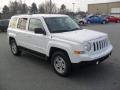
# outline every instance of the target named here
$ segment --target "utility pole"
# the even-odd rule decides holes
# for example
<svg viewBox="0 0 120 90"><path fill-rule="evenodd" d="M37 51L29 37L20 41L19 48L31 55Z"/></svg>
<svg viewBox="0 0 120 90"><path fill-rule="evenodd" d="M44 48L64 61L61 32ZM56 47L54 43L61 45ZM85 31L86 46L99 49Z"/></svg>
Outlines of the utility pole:
<svg viewBox="0 0 120 90"><path fill-rule="evenodd" d="M50 0L50 15L52 12L52 0Z"/></svg>
<svg viewBox="0 0 120 90"><path fill-rule="evenodd" d="M71 3L73 4L73 12L74 14L75 3Z"/></svg>
<svg viewBox="0 0 120 90"><path fill-rule="evenodd" d="M71 3L73 4L73 19L74 17L74 13L75 3Z"/></svg>

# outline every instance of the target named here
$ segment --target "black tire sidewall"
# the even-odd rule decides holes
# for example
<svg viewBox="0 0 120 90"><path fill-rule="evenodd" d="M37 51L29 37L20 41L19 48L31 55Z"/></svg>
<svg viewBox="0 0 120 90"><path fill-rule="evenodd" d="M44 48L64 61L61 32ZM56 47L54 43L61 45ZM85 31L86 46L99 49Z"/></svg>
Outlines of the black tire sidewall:
<svg viewBox="0 0 120 90"><path fill-rule="evenodd" d="M103 24L106 24L107 22L105 20L101 23Z"/></svg>
<svg viewBox="0 0 120 90"><path fill-rule="evenodd" d="M66 77L70 75L71 71L71 64L70 60L68 56L65 52L59 51L54 53L53 54L51 59L51 63L54 70L58 75ZM54 65L54 61L57 56L59 56L63 58L65 62L66 68L64 73L60 73L56 70Z"/></svg>
<svg viewBox="0 0 120 90"><path fill-rule="evenodd" d="M21 52L18 47L15 40L13 38L10 42L11 51L13 54L13 55L17 56L21 55ZM12 46L13 42L16 46L16 52L15 54L12 50Z"/></svg>
<svg viewBox="0 0 120 90"><path fill-rule="evenodd" d="M91 24L91 23L88 19L87 24Z"/></svg>
<svg viewBox="0 0 120 90"><path fill-rule="evenodd" d="M80 21L82 22L79 22L79 25L84 25L84 22Z"/></svg>
<svg viewBox="0 0 120 90"><path fill-rule="evenodd" d="M120 20L117 20L117 23L120 23Z"/></svg>

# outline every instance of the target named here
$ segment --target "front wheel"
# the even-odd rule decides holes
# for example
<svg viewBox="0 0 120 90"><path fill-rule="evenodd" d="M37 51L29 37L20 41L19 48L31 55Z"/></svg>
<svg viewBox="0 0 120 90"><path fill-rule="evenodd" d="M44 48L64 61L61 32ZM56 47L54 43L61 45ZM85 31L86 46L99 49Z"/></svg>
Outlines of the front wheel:
<svg viewBox="0 0 120 90"><path fill-rule="evenodd" d="M19 56L21 55L21 52L18 47L15 40L13 38L10 42L11 52L14 54L12 55Z"/></svg>
<svg viewBox="0 0 120 90"><path fill-rule="evenodd" d="M53 54L51 59L51 63L53 67L55 72L60 75L65 77L70 75L71 71L71 63L69 58L67 54L68 53L66 53L62 51L59 51L54 53Z"/></svg>

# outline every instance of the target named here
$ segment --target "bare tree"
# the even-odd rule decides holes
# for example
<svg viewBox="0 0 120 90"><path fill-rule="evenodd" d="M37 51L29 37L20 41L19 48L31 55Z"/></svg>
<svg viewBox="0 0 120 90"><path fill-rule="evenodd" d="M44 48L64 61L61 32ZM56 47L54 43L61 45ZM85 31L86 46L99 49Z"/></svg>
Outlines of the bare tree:
<svg viewBox="0 0 120 90"><path fill-rule="evenodd" d="M58 12L58 8L57 8L55 3L51 3L51 5L50 7L50 2L46 2L45 4L43 3L39 5L39 13L57 13ZM51 9L49 8L51 7Z"/></svg>
<svg viewBox="0 0 120 90"><path fill-rule="evenodd" d="M34 13L38 13L38 9L37 8L36 3L32 3L31 9L31 13L36 14Z"/></svg>
<svg viewBox="0 0 120 90"><path fill-rule="evenodd" d="M9 18L9 7L6 5L5 5L2 10L2 15L1 13L2 18L7 18L5 19Z"/></svg>
<svg viewBox="0 0 120 90"><path fill-rule="evenodd" d="M3 8L2 13L5 14L9 13L9 8L6 4Z"/></svg>
<svg viewBox="0 0 120 90"><path fill-rule="evenodd" d="M12 2L10 2L10 7L9 5L10 11L11 13L16 14L20 14L21 12L21 3L20 3L16 1Z"/></svg>
<svg viewBox="0 0 120 90"><path fill-rule="evenodd" d="M66 7L63 3L60 8L60 13L65 14L67 9L66 8Z"/></svg>
<svg viewBox="0 0 120 90"><path fill-rule="evenodd" d="M45 9L45 4L43 3L39 5L39 10L38 8L39 13L44 14L46 12Z"/></svg>
<svg viewBox="0 0 120 90"><path fill-rule="evenodd" d="M28 7L25 3L23 4L22 5L21 12L24 14L28 12Z"/></svg>

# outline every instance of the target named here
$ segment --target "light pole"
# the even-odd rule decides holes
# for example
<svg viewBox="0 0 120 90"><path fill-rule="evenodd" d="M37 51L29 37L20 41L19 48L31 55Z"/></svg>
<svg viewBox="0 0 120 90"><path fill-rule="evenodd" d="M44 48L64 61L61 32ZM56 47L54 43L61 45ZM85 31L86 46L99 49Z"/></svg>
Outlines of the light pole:
<svg viewBox="0 0 120 90"><path fill-rule="evenodd" d="M73 19L74 17L74 11L75 3L71 3L73 4Z"/></svg>
<svg viewBox="0 0 120 90"><path fill-rule="evenodd" d="M73 4L73 14L74 12L75 3L71 3Z"/></svg>
<svg viewBox="0 0 120 90"><path fill-rule="evenodd" d="M50 15L52 12L52 0L50 0Z"/></svg>

